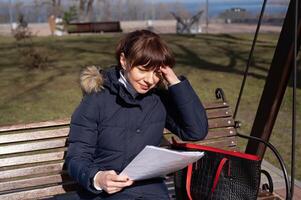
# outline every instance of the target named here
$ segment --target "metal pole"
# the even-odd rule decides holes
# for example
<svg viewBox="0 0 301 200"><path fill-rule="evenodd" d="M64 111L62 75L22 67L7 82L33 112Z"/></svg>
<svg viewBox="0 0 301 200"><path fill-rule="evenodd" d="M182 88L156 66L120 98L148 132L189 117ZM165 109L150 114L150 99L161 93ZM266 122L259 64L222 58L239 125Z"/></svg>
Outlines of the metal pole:
<svg viewBox="0 0 301 200"><path fill-rule="evenodd" d="M293 198L294 192L294 188L295 168L295 159L296 139L296 98L297 78L297 54L298 30L297 32L298 26L298 0L296 0L295 5L295 18L294 23L295 21L294 28L294 56L293 75L293 95L292 114L292 138L291 157L291 195Z"/></svg>

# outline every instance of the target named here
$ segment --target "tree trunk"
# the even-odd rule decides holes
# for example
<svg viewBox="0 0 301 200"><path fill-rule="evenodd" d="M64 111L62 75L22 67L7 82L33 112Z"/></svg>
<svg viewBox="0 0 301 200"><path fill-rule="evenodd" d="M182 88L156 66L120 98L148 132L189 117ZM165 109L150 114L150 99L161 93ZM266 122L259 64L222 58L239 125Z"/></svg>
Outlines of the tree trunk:
<svg viewBox="0 0 301 200"><path fill-rule="evenodd" d="M87 7L86 18L88 21L92 21L93 15L93 6L94 0L89 0L87 4Z"/></svg>
<svg viewBox="0 0 301 200"><path fill-rule="evenodd" d="M84 18L84 17L85 11L84 13L85 9L85 6L86 0L80 0L79 3L79 19L81 22Z"/></svg>

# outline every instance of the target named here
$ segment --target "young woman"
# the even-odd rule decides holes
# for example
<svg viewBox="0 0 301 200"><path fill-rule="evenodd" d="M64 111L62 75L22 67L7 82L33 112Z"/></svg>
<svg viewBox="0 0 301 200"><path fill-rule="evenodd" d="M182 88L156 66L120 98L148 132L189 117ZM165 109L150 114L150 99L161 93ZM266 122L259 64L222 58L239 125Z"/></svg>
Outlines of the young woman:
<svg viewBox="0 0 301 200"><path fill-rule="evenodd" d="M171 51L158 35L145 29L127 34L119 43L116 50L117 65L105 70L101 70L93 66L85 68L81 75L81 86L84 93L84 97L72 116L70 128L69 145L66 161L66 165L69 173L84 189L78 192L80 199L97 199L106 200L110 199L131 200L137 199L162 200L169 199L167 189L162 178L155 178L147 180L134 182L126 176L118 175L146 145L159 146L162 138L163 129L166 128L184 140L201 140L206 136L208 127L206 113L198 97L185 77L177 77L172 69L175 63L174 57ZM166 85L165 89L159 85Z"/></svg>

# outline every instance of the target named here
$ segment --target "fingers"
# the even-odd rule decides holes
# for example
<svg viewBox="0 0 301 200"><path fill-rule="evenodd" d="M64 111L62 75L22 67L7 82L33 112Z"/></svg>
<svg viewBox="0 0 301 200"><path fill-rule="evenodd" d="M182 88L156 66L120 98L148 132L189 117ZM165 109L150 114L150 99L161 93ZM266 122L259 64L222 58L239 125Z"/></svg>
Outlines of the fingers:
<svg viewBox="0 0 301 200"><path fill-rule="evenodd" d="M112 171L105 171L102 173L97 178L99 186L105 191L110 194L112 194L118 192L124 188L133 184L133 181L129 180L128 176L121 175L117 175L116 172L111 170Z"/></svg>
<svg viewBox="0 0 301 200"><path fill-rule="evenodd" d="M123 181L117 180L119 181L114 180L110 179L112 180L108 180L106 183L106 186L109 187L116 188L114 187L119 188L123 188L131 185L132 183L133 182L129 180L127 181Z"/></svg>
<svg viewBox="0 0 301 200"><path fill-rule="evenodd" d="M172 71L172 69L168 66L162 66L161 65L160 70L163 74L171 73L169 72Z"/></svg>
<svg viewBox="0 0 301 200"><path fill-rule="evenodd" d="M167 82L170 86L176 84L180 82L180 81L173 70L168 66L162 66L161 65L160 70L162 73L163 77Z"/></svg>
<svg viewBox="0 0 301 200"><path fill-rule="evenodd" d="M118 188L110 187L105 190L108 194L112 194L118 192L122 190L122 188Z"/></svg>
<svg viewBox="0 0 301 200"><path fill-rule="evenodd" d="M122 182L127 181L129 180L128 176L122 175L118 175L116 174L112 176L112 180L114 181L118 181Z"/></svg>
<svg viewBox="0 0 301 200"><path fill-rule="evenodd" d="M124 187L129 186L133 184L133 181L127 181L127 183L121 187L117 186L118 184L117 185L113 184L114 185L116 186L108 186L105 190L107 193L111 194L121 191Z"/></svg>

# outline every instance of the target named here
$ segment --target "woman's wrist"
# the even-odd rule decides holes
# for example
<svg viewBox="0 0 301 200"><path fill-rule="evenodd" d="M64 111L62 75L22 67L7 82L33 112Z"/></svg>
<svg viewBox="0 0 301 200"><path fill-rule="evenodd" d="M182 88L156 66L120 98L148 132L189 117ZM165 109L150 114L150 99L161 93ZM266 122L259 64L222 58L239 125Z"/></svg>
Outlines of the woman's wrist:
<svg viewBox="0 0 301 200"><path fill-rule="evenodd" d="M181 82L177 77L169 81L169 86L170 86L180 83Z"/></svg>
<svg viewBox="0 0 301 200"><path fill-rule="evenodd" d="M100 185L98 184L97 177L101 175L103 172L104 171L100 171L96 173L93 179L93 185L96 190L101 191L102 189Z"/></svg>

